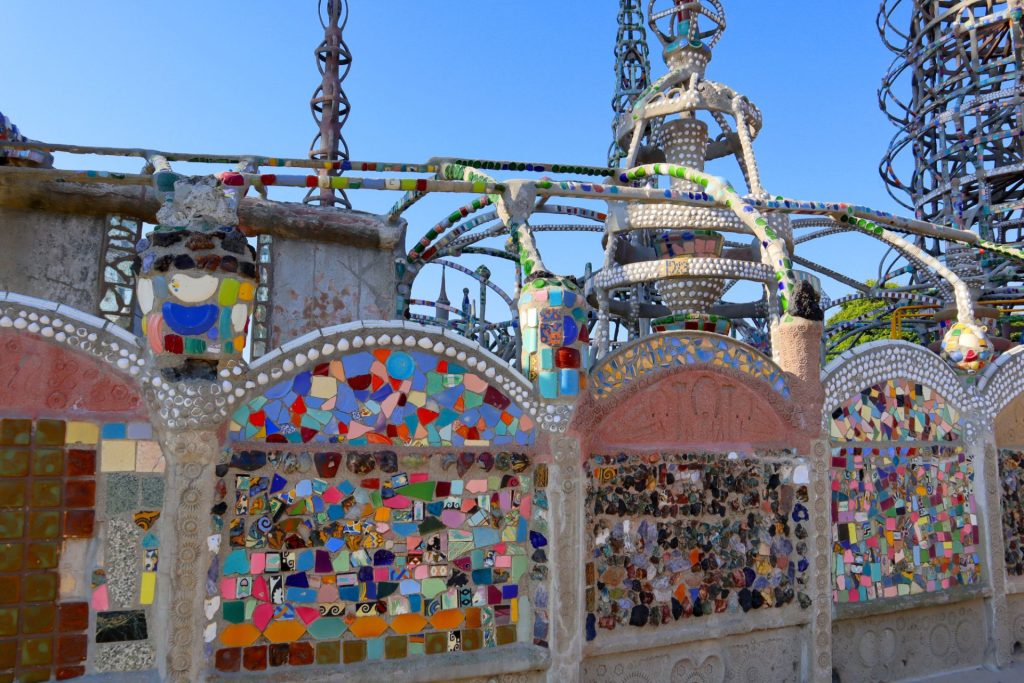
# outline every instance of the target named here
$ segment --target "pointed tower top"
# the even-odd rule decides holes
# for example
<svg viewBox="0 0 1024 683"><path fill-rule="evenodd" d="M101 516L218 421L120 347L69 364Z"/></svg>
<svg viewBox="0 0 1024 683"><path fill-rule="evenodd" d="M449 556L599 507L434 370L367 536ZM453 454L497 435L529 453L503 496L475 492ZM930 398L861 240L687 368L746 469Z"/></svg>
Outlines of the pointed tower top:
<svg viewBox="0 0 1024 683"><path fill-rule="evenodd" d="M451 303L447 296L446 289L446 267L443 266L440 287L440 291L438 296L436 300L438 303L449 304Z"/></svg>

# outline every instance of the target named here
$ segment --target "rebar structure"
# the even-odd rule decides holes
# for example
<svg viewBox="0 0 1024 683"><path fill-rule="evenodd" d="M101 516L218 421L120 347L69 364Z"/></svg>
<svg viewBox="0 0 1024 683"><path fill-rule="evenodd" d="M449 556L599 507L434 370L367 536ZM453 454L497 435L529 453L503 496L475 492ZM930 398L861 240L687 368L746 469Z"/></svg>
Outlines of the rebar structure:
<svg viewBox="0 0 1024 683"><path fill-rule="evenodd" d="M1024 225L1024 157L1021 67L1022 55L1021 0L883 0L878 16L878 29L886 46L897 55L879 90L880 107L899 129L881 163L880 172L892 197L924 220L966 230L976 230L983 238L1003 242L1020 242Z"/></svg>
<svg viewBox="0 0 1024 683"><path fill-rule="evenodd" d="M351 68L352 55L343 38L343 31L347 23L349 13L347 0L326 0L326 15L324 11L324 0L320 0L318 7L321 23L324 29L324 39L315 50L316 60L322 79L310 101L312 114L319 127L311 145L309 157L315 160L337 162L349 160L349 149L341 131L350 113L350 103L341 85ZM307 195L305 201L327 206L339 205L351 209L351 204L344 190L327 188L312 189ZM340 163L331 168L319 170L321 176L340 175Z"/></svg>
<svg viewBox="0 0 1024 683"><path fill-rule="evenodd" d="M649 84L650 64L646 33L641 6L641 0L620 0L620 8L618 14L618 29L615 47L616 62L615 66L616 80L615 93L612 100L614 115L612 126L613 138L608 154L608 166L615 167L626 154L615 138L614 133L620 116L629 111L638 97Z"/></svg>

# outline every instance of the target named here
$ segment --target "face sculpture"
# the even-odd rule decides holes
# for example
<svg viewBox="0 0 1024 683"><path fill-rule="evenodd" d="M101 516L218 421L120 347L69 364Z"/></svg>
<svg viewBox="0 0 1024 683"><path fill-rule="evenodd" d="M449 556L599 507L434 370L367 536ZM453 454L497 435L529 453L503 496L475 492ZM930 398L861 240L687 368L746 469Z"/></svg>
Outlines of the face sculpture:
<svg viewBox="0 0 1024 683"><path fill-rule="evenodd" d="M943 338L942 347L943 355L955 363L957 367L968 372L978 372L990 362L994 354L994 349L986 334L986 328L976 323L962 323L958 322L952 326Z"/></svg>

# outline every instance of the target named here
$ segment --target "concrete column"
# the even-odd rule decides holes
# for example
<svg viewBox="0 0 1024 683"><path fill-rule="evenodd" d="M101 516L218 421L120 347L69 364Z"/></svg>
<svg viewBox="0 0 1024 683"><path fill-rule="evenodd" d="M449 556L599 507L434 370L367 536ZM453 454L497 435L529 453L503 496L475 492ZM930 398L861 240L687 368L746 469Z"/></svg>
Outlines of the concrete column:
<svg viewBox="0 0 1024 683"><path fill-rule="evenodd" d="M811 583L806 589L812 600L812 620L809 627L809 637L805 644L805 679L817 683L832 683L832 618L831 573L832 544L831 531L831 501L829 447L825 438L813 442L809 462L810 479L809 494L809 506L813 520L811 527L809 555L812 559Z"/></svg>
<svg viewBox="0 0 1024 683"><path fill-rule="evenodd" d="M102 265L106 218L100 217L7 208L0 208L0 289L62 303L92 314L98 314L101 293Z"/></svg>
<svg viewBox="0 0 1024 683"><path fill-rule="evenodd" d="M216 458L219 450L219 440L215 430L185 430L164 433L161 440L167 460L166 509L175 535L161 558L161 568L170 568L170 597L157 606L169 616L162 648L166 654L166 664L161 673L166 680L192 683L204 680L207 662L204 652L203 631L205 626L204 605L206 575L210 554L206 548L206 539L212 533L210 509L213 503Z"/></svg>
<svg viewBox="0 0 1024 683"><path fill-rule="evenodd" d="M992 594L984 600L988 625L988 641L985 655L987 663L1001 667L1012 662L1014 640L1010 620L1007 595L1004 540L1002 526L1001 493L998 469L998 451L992 422L982 415L975 414L969 417L964 447L974 464L974 483L975 497L981 530L982 563L987 575Z"/></svg>
<svg viewBox="0 0 1024 683"><path fill-rule="evenodd" d="M388 320L394 318L397 284L394 258L403 256L404 234L404 221L400 221L401 239L395 240L394 249L384 243L380 248L356 246L343 242L311 241L286 237L275 237L270 248L273 273L271 278L268 347L273 348L315 329L358 320ZM382 234L395 232L396 226L387 222L384 218L360 212L350 212L355 220L379 225Z"/></svg>
<svg viewBox="0 0 1024 683"><path fill-rule="evenodd" d="M584 484L579 440L571 436L556 436L551 439L553 458L549 488L552 538L557 539L551 558L552 564L549 598L551 626L551 665L547 673L548 683L575 683L580 680L584 637L583 616L585 612L584 541Z"/></svg>

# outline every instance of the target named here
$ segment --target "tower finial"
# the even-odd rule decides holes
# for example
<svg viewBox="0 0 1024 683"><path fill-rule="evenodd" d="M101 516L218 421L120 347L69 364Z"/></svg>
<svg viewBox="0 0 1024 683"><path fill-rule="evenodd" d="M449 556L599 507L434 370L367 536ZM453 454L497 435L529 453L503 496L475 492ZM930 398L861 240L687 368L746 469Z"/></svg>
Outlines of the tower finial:
<svg viewBox="0 0 1024 683"><path fill-rule="evenodd" d="M450 304L446 291L446 267L443 265L440 287L440 291L436 299L435 312L435 317L440 320L447 321L449 318L449 309L447 308Z"/></svg>
<svg viewBox="0 0 1024 683"><path fill-rule="evenodd" d="M670 53L686 48L711 50L720 39L726 27L725 13L720 0L648 0L648 23L663 45L666 56Z"/></svg>

